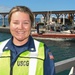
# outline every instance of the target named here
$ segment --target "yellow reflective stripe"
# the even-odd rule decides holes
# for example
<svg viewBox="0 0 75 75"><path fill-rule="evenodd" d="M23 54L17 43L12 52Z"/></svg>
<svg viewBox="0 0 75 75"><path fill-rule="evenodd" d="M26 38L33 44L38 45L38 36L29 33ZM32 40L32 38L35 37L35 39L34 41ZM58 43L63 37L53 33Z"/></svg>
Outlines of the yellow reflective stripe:
<svg viewBox="0 0 75 75"><path fill-rule="evenodd" d="M20 56L27 57L29 57L30 51L28 50L20 54Z"/></svg>
<svg viewBox="0 0 75 75"><path fill-rule="evenodd" d="M2 43L1 41L0 44Z"/></svg>
<svg viewBox="0 0 75 75"><path fill-rule="evenodd" d="M7 50L6 52L5 50L0 58L0 75L10 75L10 51Z"/></svg>
<svg viewBox="0 0 75 75"><path fill-rule="evenodd" d="M35 75L44 75L43 72L43 60L38 60L37 62L36 73Z"/></svg>
<svg viewBox="0 0 75 75"><path fill-rule="evenodd" d="M44 53L44 44L42 43L40 43L39 47L38 51L39 49L38 54L38 58L36 70L36 75L43 75L43 71L44 59L45 58Z"/></svg>
<svg viewBox="0 0 75 75"><path fill-rule="evenodd" d="M2 56L10 56L10 50L5 50L2 54Z"/></svg>
<svg viewBox="0 0 75 75"><path fill-rule="evenodd" d="M45 58L44 53L44 43L40 42L39 49L38 48L39 52L38 50L39 54L38 52L38 58L40 58L44 59Z"/></svg>
<svg viewBox="0 0 75 75"><path fill-rule="evenodd" d="M28 75L29 71L29 59L31 58L28 58L30 53L31 52L27 51L23 53L18 57L18 58L13 68L13 75Z"/></svg>

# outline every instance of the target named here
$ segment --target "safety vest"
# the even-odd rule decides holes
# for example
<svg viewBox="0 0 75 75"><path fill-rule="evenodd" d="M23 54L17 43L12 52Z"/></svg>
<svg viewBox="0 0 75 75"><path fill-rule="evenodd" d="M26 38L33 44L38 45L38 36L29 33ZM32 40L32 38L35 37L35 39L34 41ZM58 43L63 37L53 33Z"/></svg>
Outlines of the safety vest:
<svg viewBox="0 0 75 75"><path fill-rule="evenodd" d="M20 54L17 59L13 67L12 71L12 75L45 75L43 73L44 69L43 68L45 56L44 53L44 44L35 40L34 40L36 51L35 52L31 52L28 50ZM11 59L10 50L5 50L0 57L0 75L10 75L11 65L10 66ZM3 50L2 46L4 46L3 43L5 44L5 42L3 42L0 46Z"/></svg>

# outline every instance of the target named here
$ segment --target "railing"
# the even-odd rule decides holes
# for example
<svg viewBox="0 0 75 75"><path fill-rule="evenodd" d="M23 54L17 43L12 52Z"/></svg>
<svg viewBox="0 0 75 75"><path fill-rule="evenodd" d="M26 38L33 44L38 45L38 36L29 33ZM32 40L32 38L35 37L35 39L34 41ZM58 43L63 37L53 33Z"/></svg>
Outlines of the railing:
<svg viewBox="0 0 75 75"><path fill-rule="evenodd" d="M69 72L69 75L75 75L75 70L74 70L75 68L74 69L75 63L75 57L61 61L55 63L55 67L56 73L63 72L61 71L67 70L73 68L74 72L73 70L73 73L70 74Z"/></svg>

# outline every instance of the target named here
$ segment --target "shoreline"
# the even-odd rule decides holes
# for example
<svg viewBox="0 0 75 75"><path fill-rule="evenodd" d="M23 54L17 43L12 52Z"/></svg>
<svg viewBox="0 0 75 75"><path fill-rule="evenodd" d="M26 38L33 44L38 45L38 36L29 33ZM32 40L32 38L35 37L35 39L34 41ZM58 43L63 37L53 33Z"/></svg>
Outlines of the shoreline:
<svg viewBox="0 0 75 75"><path fill-rule="evenodd" d="M0 32L10 33L9 27L4 27L0 26Z"/></svg>

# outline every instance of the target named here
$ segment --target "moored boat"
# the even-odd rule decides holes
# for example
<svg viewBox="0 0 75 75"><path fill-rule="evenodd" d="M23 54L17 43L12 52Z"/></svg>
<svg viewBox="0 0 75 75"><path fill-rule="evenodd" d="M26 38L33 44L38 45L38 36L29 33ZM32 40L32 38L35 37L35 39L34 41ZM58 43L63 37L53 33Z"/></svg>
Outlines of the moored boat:
<svg viewBox="0 0 75 75"><path fill-rule="evenodd" d="M71 34L69 30L67 31L60 32L56 32L50 31L52 32L41 33L39 34L35 32L33 33L32 31L31 36L32 34L33 38L39 39L43 39L47 40L45 39L50 40L58 40L59 42L59 40L63 41L68 40L74 40L75 38L75 34Z"/></svg>

